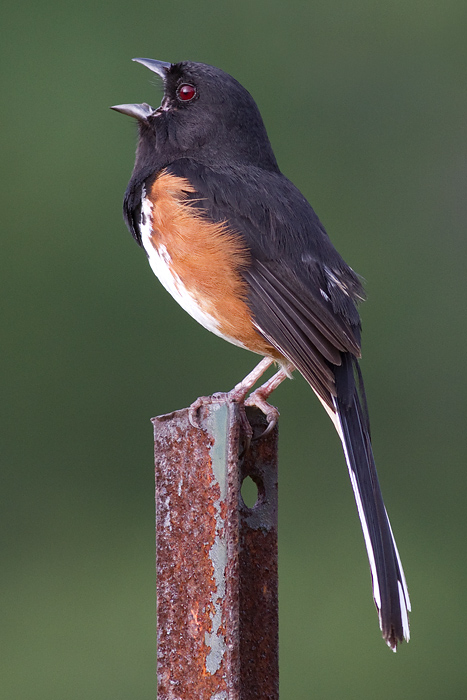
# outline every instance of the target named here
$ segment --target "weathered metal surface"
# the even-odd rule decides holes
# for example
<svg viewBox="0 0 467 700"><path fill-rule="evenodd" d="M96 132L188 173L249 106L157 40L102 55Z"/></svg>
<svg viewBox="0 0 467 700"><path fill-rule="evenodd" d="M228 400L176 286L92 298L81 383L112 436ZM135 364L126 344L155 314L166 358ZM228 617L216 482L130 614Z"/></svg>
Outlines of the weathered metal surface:
<svg viewBox="0 0 467 700"><path fill-rule="evenodd" d="M266 437L252 442L250 450L243 457L244 447L237 406L224 402L200 408L200 430L189 423L187 409L154 419L156 496L157 556L158 700L278 700L277 515L277 429ZM241 482L249 475L258 486L258 501L252 509L245 507L240 494ZM255 409L246 409L256 435L266 428L264 417Z"/></svg>

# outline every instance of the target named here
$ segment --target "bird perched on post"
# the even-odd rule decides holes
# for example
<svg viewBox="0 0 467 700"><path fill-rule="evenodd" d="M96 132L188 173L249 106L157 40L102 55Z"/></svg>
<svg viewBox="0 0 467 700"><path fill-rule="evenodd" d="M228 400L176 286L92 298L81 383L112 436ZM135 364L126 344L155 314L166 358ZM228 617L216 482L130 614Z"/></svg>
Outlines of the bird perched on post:
<svg viewBox="0 0 467 700"><path fill-rule="evenodd" d="M280 171L257 106L248 91L222 70L205 64L186 61L172 64L153 59L133 59L163 78L165 96L157 110L146 104L122 104L111 108L139 120L139 136L135 166L124 199L124 217L131 234L144 249L154 273L181 306L209 330L231 342L264 356L258 366L227 395L230 400L259 406L265 412L271 427L277 419L278 411L267 402L270 393L295 369L304 376L331 418L341 439L361 522L372 576L373 592L383 637L392 649L409 636L408 612L410 605L404 574L379 486L371 444L368 413L358 359L360 355L360 320L356 304L365 296L359 278L335 250L315 212L302 194ZM271 379L247 396L260 377L274 361L281 367ZM192 418L197 408L206 398L192 405Z"/></svg>

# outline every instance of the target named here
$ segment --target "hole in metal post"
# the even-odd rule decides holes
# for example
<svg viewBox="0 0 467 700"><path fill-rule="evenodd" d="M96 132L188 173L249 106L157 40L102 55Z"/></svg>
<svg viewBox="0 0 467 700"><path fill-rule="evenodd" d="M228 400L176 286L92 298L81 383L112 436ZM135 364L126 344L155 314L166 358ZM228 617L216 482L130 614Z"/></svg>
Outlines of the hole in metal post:
<svg viewBox="0 0 467 700"><path fill-rule="evenodd" d="M257 485L249 475L243 481L241 487L241 493L242 499L246 507L251 509L255 506L258 501L259 494Z"/></svg>

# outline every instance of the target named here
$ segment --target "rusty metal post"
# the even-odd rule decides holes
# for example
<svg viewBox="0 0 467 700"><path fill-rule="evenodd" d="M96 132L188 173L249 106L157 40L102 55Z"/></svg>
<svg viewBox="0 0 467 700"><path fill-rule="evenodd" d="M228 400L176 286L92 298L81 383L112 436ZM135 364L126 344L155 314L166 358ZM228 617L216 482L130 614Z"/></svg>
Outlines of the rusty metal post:
<svg viewBox="0 0 467 700"><path fill-rule="evenodd" d="M153 419L155 448L157 555L158 700L278 700L277 499L277 428L267 437L252 442L250 449L243 458L243 438L237 405L220 402L200 409L200 430L190 425L187 409ZM242 482L249 475L258 486L258 500L251 510L244 504L240 492ZM247 409L248 418L256 435L265 428L264 416L255 409Z"/></svg>

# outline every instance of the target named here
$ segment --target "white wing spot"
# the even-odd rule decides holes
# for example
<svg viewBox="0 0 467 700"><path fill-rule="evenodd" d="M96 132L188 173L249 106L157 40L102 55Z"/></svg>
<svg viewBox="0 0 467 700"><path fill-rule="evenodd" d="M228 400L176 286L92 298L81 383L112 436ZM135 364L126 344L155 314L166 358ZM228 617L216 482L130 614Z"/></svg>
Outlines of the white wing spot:
<svg viewBox="0 0 467 700"><path fill-rule="evenodd" d="M338 277L335 271L331 270L328 266L324 265L324 270L327 278L330 285L336 287L342 291L346 296L349 296L348 286Z"/></svg>

